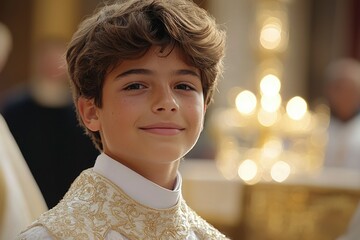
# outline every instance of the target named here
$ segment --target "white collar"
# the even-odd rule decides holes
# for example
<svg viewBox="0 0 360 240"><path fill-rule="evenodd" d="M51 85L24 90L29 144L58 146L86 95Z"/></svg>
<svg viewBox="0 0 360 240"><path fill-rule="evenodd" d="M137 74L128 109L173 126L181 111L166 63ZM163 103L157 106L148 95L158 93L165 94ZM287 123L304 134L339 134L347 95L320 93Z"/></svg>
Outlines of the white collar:
<svg viewBox="0 0 360 240"><path fill-rule="evenodd" d="M114 183L124 191L128 195L136 201L146 206L157 209L165 209L176 205L180 197L181 192L182 178L178 171L174 190L169 190L160 186L149 180L110 157L104 153L101 153L97 158L93 170L97 173L105 177Z"/></svg>

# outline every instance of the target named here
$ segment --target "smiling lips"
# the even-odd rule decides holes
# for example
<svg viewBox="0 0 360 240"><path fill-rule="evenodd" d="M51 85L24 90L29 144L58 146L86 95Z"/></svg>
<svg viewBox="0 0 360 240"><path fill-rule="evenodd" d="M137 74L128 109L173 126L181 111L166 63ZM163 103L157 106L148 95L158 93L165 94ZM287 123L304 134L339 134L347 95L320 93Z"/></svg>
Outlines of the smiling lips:
<svg viewBox="0 0 360 240"><path fill-rule="evenodd" d="M159 124L155 124L144 126L145 127L140 127L140 129L146 132L158 135L169 136L175 135L179 133L185 129L186 128L181 127L178 125L170 123L157 123Z"/></svg>

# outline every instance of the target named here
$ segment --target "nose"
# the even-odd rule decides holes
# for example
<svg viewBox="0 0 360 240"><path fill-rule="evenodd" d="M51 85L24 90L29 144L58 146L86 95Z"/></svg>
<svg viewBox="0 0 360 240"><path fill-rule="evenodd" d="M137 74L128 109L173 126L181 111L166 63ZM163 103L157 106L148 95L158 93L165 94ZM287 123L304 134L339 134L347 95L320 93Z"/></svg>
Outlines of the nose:
<svg viewBox="0 0 360 240"><path fill-rule="evenodd" d="M163 88L165 89L158 89L158 91L154 92L154 96L153 97L154 99L152 108L153 112L159 113L160 112L176 112L179 108L179 106L176 98L174 94L171 90L172 89Z"/></svg>

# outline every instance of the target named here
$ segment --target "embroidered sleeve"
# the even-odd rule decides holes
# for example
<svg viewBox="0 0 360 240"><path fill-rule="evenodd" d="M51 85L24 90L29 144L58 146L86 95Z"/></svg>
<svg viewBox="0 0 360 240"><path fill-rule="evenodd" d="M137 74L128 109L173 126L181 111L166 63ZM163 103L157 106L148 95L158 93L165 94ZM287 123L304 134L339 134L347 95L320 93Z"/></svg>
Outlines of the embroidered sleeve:
<svg viewBox="0 0 360 240"><path fill-rule="evenodd" d="M16 240L39 240L37 239L46 240L54 240L45 228L41 226L35 226L23 232L18 236L17 236Z"/></svg>

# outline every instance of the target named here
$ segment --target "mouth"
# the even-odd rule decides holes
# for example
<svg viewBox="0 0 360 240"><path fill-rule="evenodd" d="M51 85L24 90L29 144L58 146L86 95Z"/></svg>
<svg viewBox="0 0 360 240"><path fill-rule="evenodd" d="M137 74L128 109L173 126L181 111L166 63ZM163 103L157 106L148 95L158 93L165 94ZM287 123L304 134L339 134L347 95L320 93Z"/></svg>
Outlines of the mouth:
<svg viewBox="0 0 360 240"><path fill-rule="evenodd" d="M139 129L148 133L159 135L167 136L171 136L176 135L185 130L186 129L176 124L168 123L157 123L159 124L154 124L141 127Z"/></svg>

